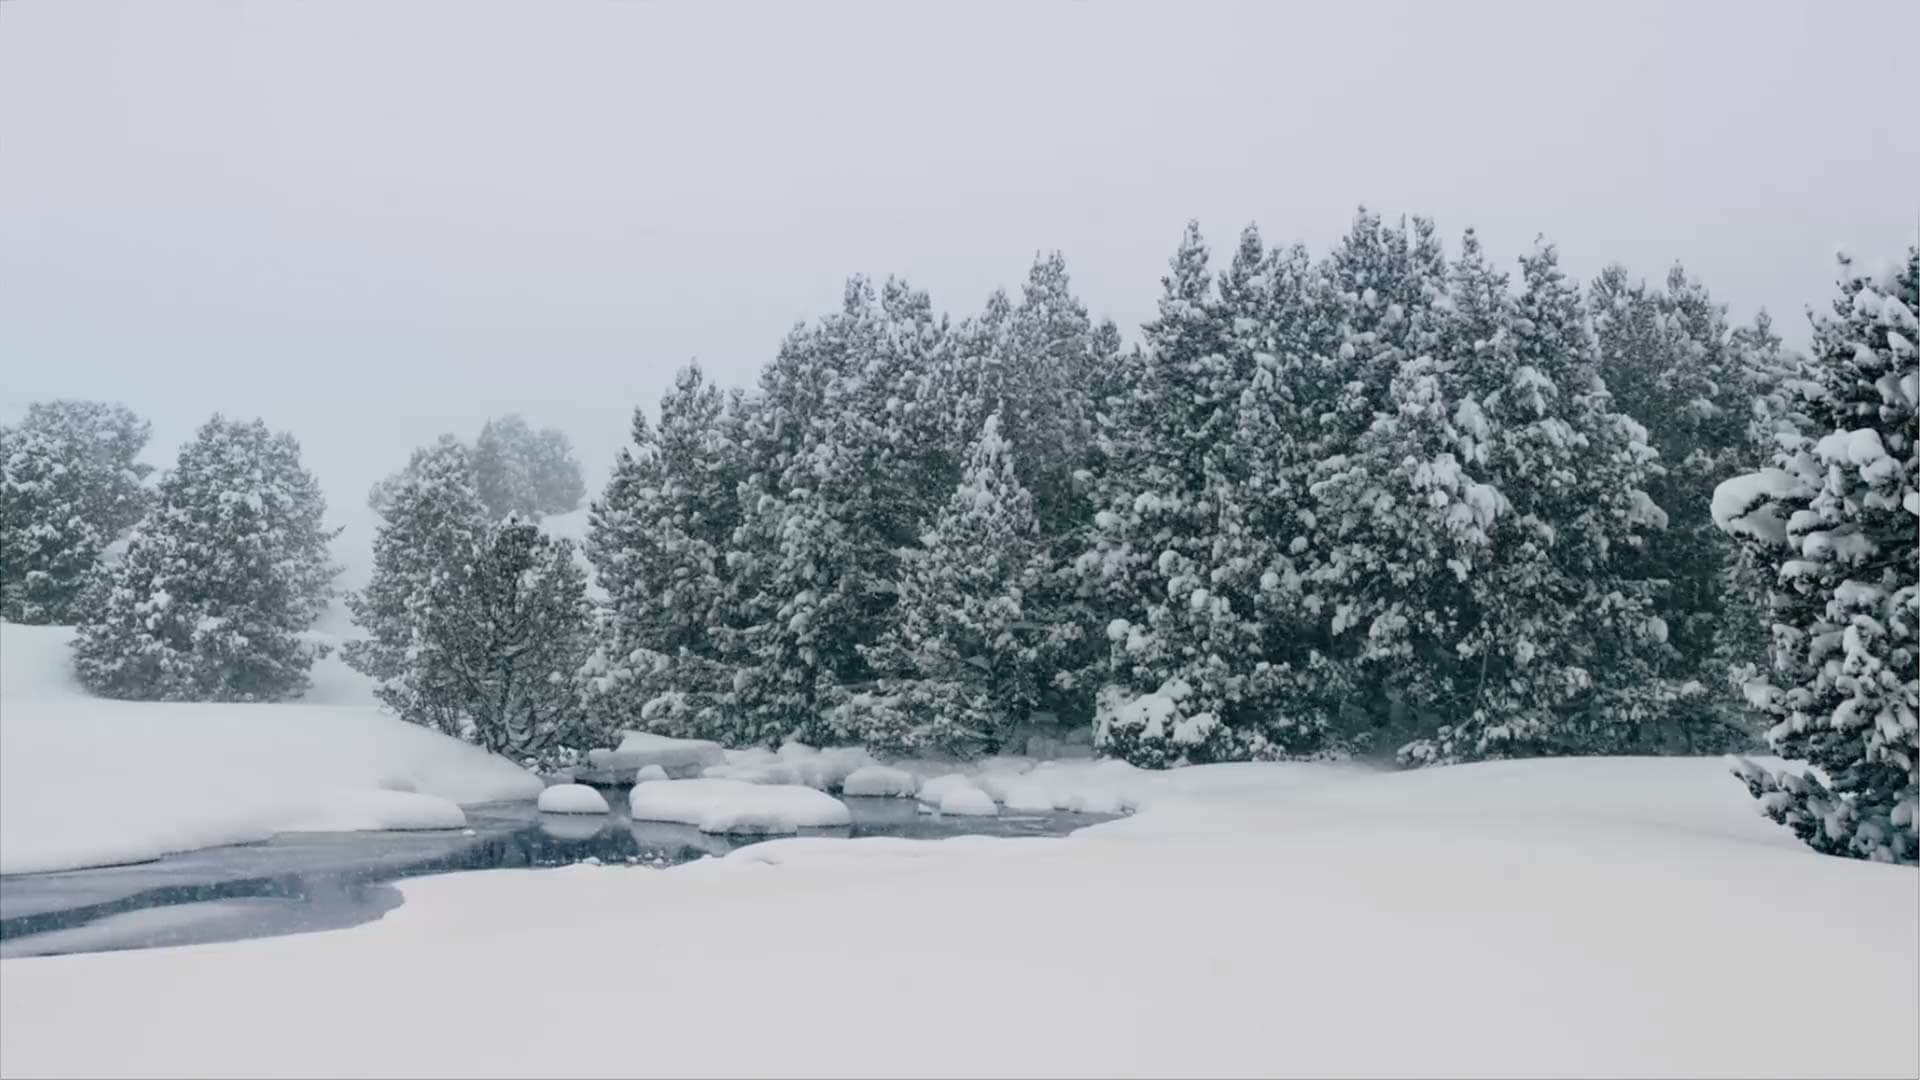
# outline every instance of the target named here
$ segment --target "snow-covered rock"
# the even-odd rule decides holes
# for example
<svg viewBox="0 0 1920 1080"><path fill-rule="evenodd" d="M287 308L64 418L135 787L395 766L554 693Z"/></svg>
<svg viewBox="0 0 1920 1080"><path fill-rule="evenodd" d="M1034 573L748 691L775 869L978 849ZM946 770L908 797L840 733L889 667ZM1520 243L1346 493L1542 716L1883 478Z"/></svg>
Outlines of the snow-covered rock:
<svg viewBox="0 0 1920 1080"><path fill-rule="evenodd" d="M550 786L541 792L537 801L537 809L545 813L570 814L605 814L610 812L610 807L602 793L592 787L582 784L569 783Z"/></svg>
<svg viewBox="0 0 1920 1080"><path fill-rule="evenodd" d="M799 828L849 825L851 816L844 802L807 786L760 784L725 778L704 778L663 781L634 786L629 796L630 814L635 821L659 821L693 825L706 832L789 832Z"/></svg>
<svg viewBox="0 0 1920 1080"><path fill-rule="evenodd" d="M670 779L666 770L657 764L649 764L637 770L635 778L635 784L657 781L662 781Z"/></svg>
<svg viewBox="0 0 1920 1080"><path fill-rule="evenodd" d="M889 797L912 797L917 793L919 785L914 775L902 769L875 764L860 767L847 776L842 785L843 794L849 796Z"/></svg>
<svg viewBox="0 0 1920 1080"><path fill-rule="evenodd" d="M699 776L705 768L726 763L726 753L718 743L706 740L682 739L650 733L625 731L621 744L614 750L599 749L588 752L588 764L594 768L611 770L640 769L656 764L673 778Z"/></svg>
<svg viewBox="0 0 1920 1080"><path fill-rule="evenodd" d="M968 786L950 786L943 792L938 804L938 811L944 815L971 816L995 816L998 812L998 807L992 797L978 787Z"/></svg>
<svg viewBox="0 0 1920 1080"><path fill-rule="evenodd" d="M729 779L750 783L801 785L823 791L840 790L851 774L876 762L863 747L830 748L821 750L795 742L788 742L776 753L761 750L754 752L727 752L725 763L706 767L700 774L704 778Z"/></svg>
<svg viewBox="0 0 1920 1080"><path fill-rule="evenodd" d="M947 791L957 787L974 787L973 782L965 773L951 772L923 781L919 787L918 796L920 803L936 807Z"/></svg>

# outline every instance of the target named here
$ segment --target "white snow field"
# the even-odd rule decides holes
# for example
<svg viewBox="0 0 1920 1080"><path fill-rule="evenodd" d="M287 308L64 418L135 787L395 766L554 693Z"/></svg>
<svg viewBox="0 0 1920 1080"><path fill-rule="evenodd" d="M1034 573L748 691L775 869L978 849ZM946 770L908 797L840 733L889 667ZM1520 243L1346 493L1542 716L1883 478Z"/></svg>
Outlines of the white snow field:
<svg viewBox="0 0 1920 1080"><path fill-rule="evenodd" d="M1914 1076L1920 1065L1920 876L1912 869L1818 856L1754 812L1753 802L1716 759L1557 759L1382 774L1311 764L1207 766L1134 778L1141 813L1057 839L784 839L674 869L592 868L471 873L402 881L405 904L377 922L341 931L225 944L0 961L0 1073L10 1075L1257 1076ZM471 1026L476 995L513 994L512 1038L477 1037Z"/></svg>
<svg viewBox="0 0 1920 1080"><path fill-rule="evenodd" d="M262 839L281 831L456 828L466 823L460 804L535 797L543 786L537 778L502 758L360 705L139 703L92 698L72 681L67 656L68 628L0 624L0 875L149 860L165 853Z"/></svg>
<svg viewBox="0 0 1920 1080"><path fill-rule="evenodd" d="M638 821L654 821L692 825L707 833L782 834L796 832L799 828L849 825L851 813L843 802L812 787L784 784L764 784L730 779L708 778L658 781L635 785L629 796L630 817Z"/></svg>

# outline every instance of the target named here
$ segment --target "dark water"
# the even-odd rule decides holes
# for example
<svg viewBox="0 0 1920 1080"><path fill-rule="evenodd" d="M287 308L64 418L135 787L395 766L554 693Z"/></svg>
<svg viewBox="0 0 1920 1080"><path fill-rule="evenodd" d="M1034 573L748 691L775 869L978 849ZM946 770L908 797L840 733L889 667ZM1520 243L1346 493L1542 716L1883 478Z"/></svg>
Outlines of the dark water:
<svg viewBox="0 0 1920 1080"><path fill-rule="evenodd" d="M770 838L707 835L690 826L627 820L625 791L608 791L614 814L588 816L540 814L531 802L468 807L469 829L444 831L281 834L265 842L187 852L142 864L0 878L0 958L226 941L341 928L375 920L402 902L391 881L428 874L481 869L547 867L585 862L659 868L719 854ZM1072 813L1009 813L993 818L921 815L912 799L844 798L853 818L850 827L800 830L802 835L937 838L960 835L1059 836L1107 817Z"/></svg>

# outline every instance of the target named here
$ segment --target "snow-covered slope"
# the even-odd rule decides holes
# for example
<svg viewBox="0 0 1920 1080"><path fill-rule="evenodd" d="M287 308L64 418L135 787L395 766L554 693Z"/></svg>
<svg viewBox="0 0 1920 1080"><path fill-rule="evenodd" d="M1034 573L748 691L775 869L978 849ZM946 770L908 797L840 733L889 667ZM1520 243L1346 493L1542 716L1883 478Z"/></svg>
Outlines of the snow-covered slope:
<svg viewBox="0 0 1920 1080"><path fill-rule="evenodd" d="M1056 840L779 839L681 868L494 871L404 881L405 904L378 922L338 932L198 947L0 961L0 1072L9 1075L240 1075L1085 1076L1914 1076L1920 1069L1920 875L1911 869L1816 856L1764 819L1717 759L1527 761L1389 775L1310 765L1213 765L1164 773L1137 791L1141 813ZM513 1039L470 1038L475 988L529 989L517 997ZM580 1033L629 1031L638 1017L657 1038L580 1038ZM316 1017L353 1039L313 1039Z"/></svg>
<svg viewBox="0 0 1920 1080"><path fill-rule="evenodd" d="M456 822L458 810L445 804L535 797L541 781L505 759L385 715L369 705L137 703L92 698L73 682L68 664L69 629L0 624L0 873L26 873L149 859L166 852L260 839L278 831L329 828L423 827ZM420 793L421 798L384 797L382 789Z"/></svg>

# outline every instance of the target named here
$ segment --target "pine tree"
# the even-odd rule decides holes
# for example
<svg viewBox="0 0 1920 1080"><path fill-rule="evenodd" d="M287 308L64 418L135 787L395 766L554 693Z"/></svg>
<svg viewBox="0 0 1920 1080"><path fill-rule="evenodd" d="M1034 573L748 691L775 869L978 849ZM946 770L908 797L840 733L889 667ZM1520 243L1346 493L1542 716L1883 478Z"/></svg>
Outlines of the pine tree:
<svg viewBox="0 0 1920 1080"><path fill-rule="evenodd" d="M873 677L859 648L874 643L892 616L898 553L911 544L931 512L932 478L941 474L942 409L935 405L952 333L924 294L890 281L878 297L863 279L850 280L841 312L794 332L762 380L761 393L748 408L742 522L729 553L731 610L739 622L725 631L723 651L733 670L733 706L745 741L773 741L786 736L827 737L825 714L847 690Z"/></svg>
<svg viewBox="0 0 1920 1080"><path fill-rule="evenodd" d="M1920 246L1900 266L1876 277L1860 271L1843 256L1833 311L1814 320L1813 381L1798 387L1807 425L1779 432L1772 467L1722 483L1713 496L1714 521L1776 570L1767 598L1772 638L1767 680L1750 688L1751 695L1775 722L1767 734L1777 754L1818 768L1819 772L1770 771L1743 760L1736 770L1768 815L1820 852L1903 863L1920 860L1915 818L1920 806L1915 750L1920 728L1920 549L1914 539L1920 513L1920 469L1914 440L1920 380Z"/></svg>
<svg viewBox="0 0 1920 1080"><path fill-rule="evenodd" d="M673 735L718 738L732 737L725 702L729 686L716 631L730 618L725 602L730 574L724 554L739 523L737 411L695 364L677 374L674 386L662 399L657 435L637 409L633 419L633 448L623 450L602 498L593 505L587 549L606 596L599 624L596 653L587 667L586 698L590 710L604 729L639 726Z"/></svg>
<svg viewBox="0 0 1920 1080"><path fill-rule="evenodd" d="M124 558L90 584L74 649L77 675L87 686L109 697L159 700L280 701L305 692L311 662L325 650L306 633L327 602L335 569L327 560L327 545L337 532L321 527L325 504L316 479L301 466L298 443L290 435L270 432L263 423L230 421L215 415L182 450L176 466L160 481L157 504L132 532Z"/></svg>
<svg viewBox="0 0 1920 1080"><path fill-rule="evenodd" d="M1730 548L1726 537L1713 527L1707 509L1715 482L1729 473L1754 466L1746 439L1752 397L1764 384L1756 383L1746 349L1768 349L1764 336L1751 342L1729 331L1722 306L1713 302L1704 287L1675 266L1662 293L1629 281L1623 267L1610 267L1593 283L1590 299L1603 371L1620 409L1644 423L1661 459L1647 486L1650 495L1671 517L1659 541L1645 550L1638 573L1658 585L1657 610L1668 635L1650 677L1658 679L1669 707L1646 726L1641 749L1681 749L1689 752L1736 748L1751 741L1745 705L1728 678L1729 636L1741 622L1727 609Z"/></svg>
<svg viewBox="0 0 1920 1080"><path fill-rule="evenodd" d="M1663 537L1668 518L1646 492L1655 456L1640 424L1618 412L1597 373L1597 360L1578 288L1561 272L1553 246L1542 243L1521 260L1524 286L1512 305L1510 329L1473 355L1505 379L1504 385L1477 403L1492 440L1474 449L1502 503L1481 568L1474 571L1458 654L1477 663L1470 696L1455 708L1462 720L1408 755L1444 759L1542 754L1630 752L1645 745L1645 729L1670 703L1668 687L1653 678L1652 658L1664 650L1667 629L1652 609L1650 589L1638 576L1649 535Z"/></svg>
<svg viewBox="0 0 1920 1080"><path fill-rule="evenodd" d="M456 737L462 735L466 719L451 688L434 680L441 674L418 663L421 630L431 608L433 584L478 547L489 519L477 493L471 452L450 434L434 444L415 451L406 467L375 490L383 518L375 534L373 572L366 588L345 598L355 623L368 637L345 644L342 657L352 668L376 680L376 695L400 717Z"/></svg>
<svg viewBox="0 0 1920 1080"><path fill-rule="evenodd" d="M1223 714L1235 690L1223 655L1209 648L1212 621L1235 618L1224 597L1215 597L1208 585L1219 518L1220 477L1241 390L1229 351L1230 328L1216 300L1207 250L1196 223L1190 223L1164 277L1158 317L1145 327L1145 358L1123 422L1129 423L1124 461L1095 520L1091 551L1081 562L1108 609L1118 613L1108 624L1110 691L1096 737L1109 752L1148 767L1242 756L1262 747L1238 743ZM1138 695L1155 695L1178 704L1171 724L1125 704ZM1235 264L1249 278L1261 258L1255 233Z"/></svg>
<svg viewBox="0 0 1920 1080"><path fill-rule="evenodd" d="M1312 497L1296 545L1303 600L1320 624L1308 675L1349 698L1340 705L1340 739L1361 749L1432 726L1458 707L1456 642L1467 603L1467 579L1490 541L1489 528L1502 507L1498 491L1484 482L1476 452L1487 433L1474 403L1473 366L1459 361L1474 305L1449 298L1449 272L1430 223L1416 220L1411 236L1363 210L1348 235L1318 271L1317 310L1305 319L1308 338L1320 352L1305 373L1315 387L1308 416L1317 413L1318 455L1296 484ZM1470 232L1450 288L1457 294L1505 290L1504 281L1486 271Z"/></svg>
<svg viewBox="0 0 1920 1080"><path fill-rule="evenodd" d="M871 689L853 695L834 712L837 733L878 748L902 751L940 750L968 755L993 750L1040 704L1044 685L1044 627L1028 623L1023 606L1047 568L1031 495L1019 481L1009 442L1002 436L997 415L989 415L970 451L964 477L929 530L901 562L898 581L899 611L884 637L861 652L873 669L882 674Z"/></svg>
<svg viewBox="0 0 1920 1080"><path fill-rule="evenodd" d="M122 406L86 401L33 402L18 426L0 426L0 617L24 623L70 623L78 617L76 604L88 577L108 547L136 523L150 505L153 493L142 483L152 468L135 460L149 438L150 425Z"/></svg>
<svg viewBox="0 0 1920 1080"><path fill-rule="evenodd" d="M415 685L429 692L419 702L433 718L456 717L460 736L488 750L534 766L564 763L588 742L574 680L590 646L585 578L569 541L548 537L535 525L510 516L504 521L487 525L477 541L434 576L418 614L413 663L422 674Z"/></svg>
<svg viewBox="0 0 1920 1080"><path fill-rule="evenodd" d="M519 413L488 420L476 441L473 458L479 494L490 515L497 520L513 514L528 518L574 511L585 494L583 474L567 436L556 428L533 430Z"/></svg>

